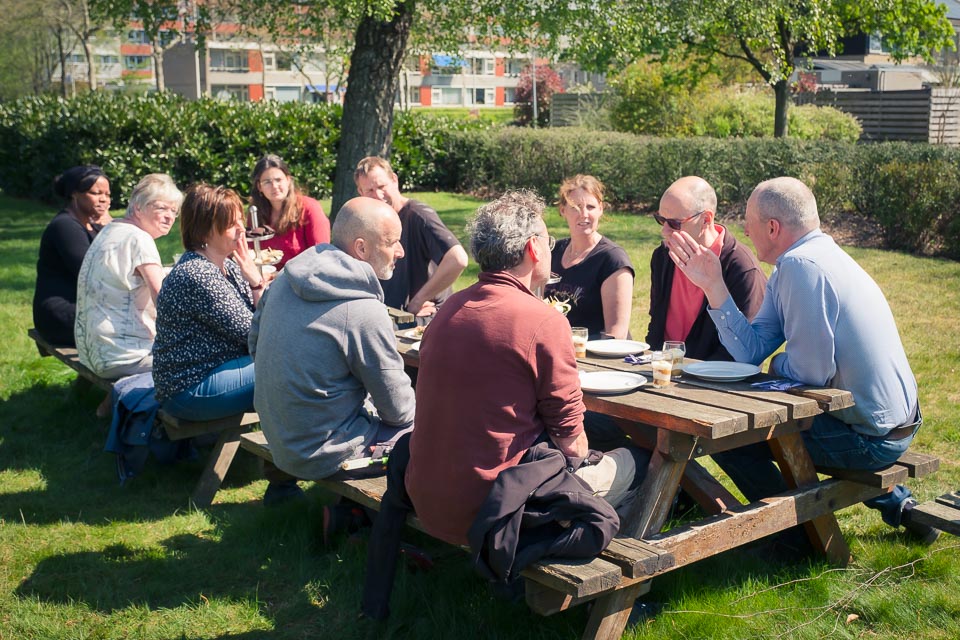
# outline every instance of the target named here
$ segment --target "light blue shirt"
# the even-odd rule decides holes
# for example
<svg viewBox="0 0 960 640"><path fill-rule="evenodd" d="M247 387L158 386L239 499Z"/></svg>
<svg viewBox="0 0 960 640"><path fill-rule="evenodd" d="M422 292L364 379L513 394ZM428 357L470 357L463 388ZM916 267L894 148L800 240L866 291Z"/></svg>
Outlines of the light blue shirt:
<svg viewBox="0 0 960 640"><path fill-rule="evenodd" d="M786 341L785 352L777 355L771 363L771 372L815 386L828 386L848 390L854 395L855 406L834 412L834 416L850 425L855 431L868 435L883 435L893 428L910 423L917 405L917 385L906 357L892 313L880 288L866 272L828 236L817 229L803 236L781 255L767 284L764 301L752 323L748 322L730 297L719 309L708 309L723 344L736 361L759 364Z"/></svg>

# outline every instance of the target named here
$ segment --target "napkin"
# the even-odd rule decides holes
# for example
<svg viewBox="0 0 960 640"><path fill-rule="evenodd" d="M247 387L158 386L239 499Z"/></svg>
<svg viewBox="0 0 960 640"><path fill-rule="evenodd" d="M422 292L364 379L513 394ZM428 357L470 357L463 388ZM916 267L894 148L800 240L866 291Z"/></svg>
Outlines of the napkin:
<svg viewBox="0 0 960 640"><path fill-rule="evenodd" d="M784 391L796 387L803 386L803 383L792 379L781 378L753 383L750 386L766 390L771 390Z"/></svg>
<svg viewBox="0 0 960 640"><path fill-rule="evenodd" d="M649 364L652 356L648 355L629 355L624 358L624 362L635 365Z"/></svg>

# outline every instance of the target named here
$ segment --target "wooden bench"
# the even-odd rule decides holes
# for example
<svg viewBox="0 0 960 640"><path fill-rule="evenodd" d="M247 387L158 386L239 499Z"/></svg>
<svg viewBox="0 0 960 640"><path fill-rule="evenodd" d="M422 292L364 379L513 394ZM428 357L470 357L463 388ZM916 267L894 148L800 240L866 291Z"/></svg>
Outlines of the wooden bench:
<svg viewBox="0 0 960 640"><path fill-rule="evenodd" d="M598 558L579 560L548 560L539 562L523 570L527 603L537 614L550 615L596 598L616 588L624 578L631 579L647 578L670 569L675 564L673 555L645 542L626 538L616 538ZM386 489L386 478L382 476L368 479L338 481L320 480L315 483L322 488L372 509L378 510ZM262 432L249 432L241 435L239 444L242 448L267 461L273 462L270 448ZM406 523L413 528L426 533L417 518L411 514Z"/></svg>
<svg viewBox="0 0 960 640"><path fill-rule="evenodd" d="M180 419L161 410L157 416L157 424L163 429L170 440L175 441L210 434L219 434L191 497L192 502L199 507L206 507L211 504L222 483L239 447L240 434L259 422L259 416L254 412L239 414L216 420L206 421L190 421ZM112 390L114 381L101 378L80 362L76 349L71 347L57 347L50 344L34 329L29 329L28 336L34 341L41 356L51 356L59 360L78 373L80 379L107 392Z"/></svg>
<svg viewBox="0 0 960 640"><path fill-rule="evenodd" d="M816 467L816 471L821 474L881 489L887 489L901 483L905 482L907 478L921 478L939 469L939 458L931 455L907 451L892 465L875 471L840 469L820 466Z"/></svg>
<svg viewBox="0 0 960 640"><path fill-rule="evenodd" d="M940 496L933 500L922 503L916 506L912 512L913 519L921 523L929 525L956 536L960 536L960 492L954 491Z"/></svg>

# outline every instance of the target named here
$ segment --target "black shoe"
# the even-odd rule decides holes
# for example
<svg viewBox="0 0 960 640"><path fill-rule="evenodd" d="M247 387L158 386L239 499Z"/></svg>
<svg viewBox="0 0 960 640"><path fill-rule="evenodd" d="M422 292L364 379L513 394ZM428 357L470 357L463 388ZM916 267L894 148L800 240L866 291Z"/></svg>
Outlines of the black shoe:
<svg viewBox="0 0 960 640"><path fill-rule="evenodd" d="M936 541L940 535L940 531L928 524L918 522L914 520L912 511L917 506L917 502L913 498L909 498L901 504L901 523L907 532L915 539L922 544L929 545Z"/></svg>
<svg viewBox="0 0 960 640"><path fill-rule="evenodd" d="M338 504L323 507L322 539L325 546L330 546L340 534L351 534L366 526L371 526L371 521L364 509L358 505L352 504Z"/></svg>
<svg viewBox="0 0 960 640"><path fill-rule="evenodd" d="M295 480L280 482L273 482L269 483L262 500L265 507L271 508L279 505L297 501L306 501L306 496Z"/></svg>

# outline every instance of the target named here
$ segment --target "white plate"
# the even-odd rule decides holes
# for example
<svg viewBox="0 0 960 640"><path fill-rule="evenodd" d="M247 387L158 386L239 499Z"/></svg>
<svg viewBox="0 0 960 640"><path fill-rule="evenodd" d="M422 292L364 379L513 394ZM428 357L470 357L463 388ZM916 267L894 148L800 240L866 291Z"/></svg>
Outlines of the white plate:
<svg viewBox="0 0 960 640"><path fill-rule="evenodd" d="M761 372L759 366L747 363L715 361L705 361L696 363L687 363L683 365L683 372L709 381L719 381L728 382L739 381Z"/></svg>
<svg viewBox="0 0 960 640"><path fill-rule="evenodd" d="M418 351L421 345L421 341L416 341L415 343L411 344L408 350L411 351Z"/></svg>
<svg viewBox="0 0 960 640"><path fill-rule="evenodd" d="M406 331L401 334L404 338L416 340L420 340L423 335L423 331L424 327L417 327Z"/></svg>
<svg viewBox="0 0 960 640"><path fill-rule="evenodd" d="M582 391L597 394L615 394L628 392L638 388L647 382L646 377L634 373L614 371L603 371L585 372L581 371L579 374Z"/></svg>
<svg viewBox="0 0 960 640"><path fill-rule="evenodd" d="M649 345L643 342L630 340L609 339L611 340L598 340L588 341L586 345L587 351L596 355L604 357L622 357L639 353L649 349Z"/></svg>

